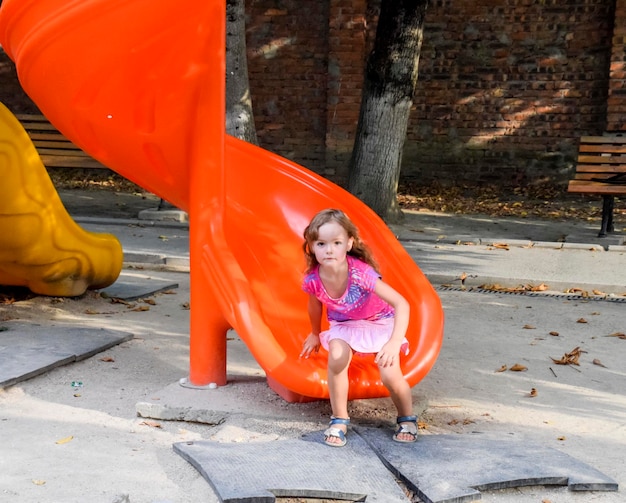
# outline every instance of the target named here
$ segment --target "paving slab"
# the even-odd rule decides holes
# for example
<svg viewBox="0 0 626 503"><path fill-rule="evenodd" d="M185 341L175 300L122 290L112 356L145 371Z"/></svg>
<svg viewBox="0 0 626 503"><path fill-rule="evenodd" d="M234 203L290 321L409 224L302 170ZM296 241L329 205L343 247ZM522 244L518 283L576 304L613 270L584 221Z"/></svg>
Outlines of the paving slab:
<svg viewBox="0 0 626 503"><path fill-rule="evenodd" d="M481 500L481 491L493 490L535 485L567 485L571 491L618 491L618 485L614 480L592 467L558 450L536 443L483 434L463 435L421 435L415 444L401 444L389 442L388 432L375 428L355 427L355 431L370 445L391 472L406 483L409 488L417 493L425 503L460 503Z"/></svg>
<svg viewBox="0 0 626 503"><path fill-rule="evenodd" d="M134 275L122 273L116 282L110 286L99 291L106 297L115 298L130 301L151 296L157 293L173 289L178 288L178 283L153 278L143 275Z"/></svg>
<svg viewBox="0 0 626 503"><path fill-rule="evenodd" d="M133 338L133 334L119 331L100 328L57 325L52 326L35 324L8 322L3 322L0 326L4 329L0 334L0 388L4 388L46 372L53 368L90 357L109 348Z"/></svg>
<svg viewBox="0 0 626 503"><path fill-rule="evenodd" d="M272 502L278 497L321 498L384 503L406 503L410 501L393 476L383 465L361 437L352 435L348 444L342 448L334 448L324 445L322 431L306 434L300 439L292 439L254 442L241 444L223 443L209 440L175 443L174 450L193 465L211 485L223 503Z"/></svg>

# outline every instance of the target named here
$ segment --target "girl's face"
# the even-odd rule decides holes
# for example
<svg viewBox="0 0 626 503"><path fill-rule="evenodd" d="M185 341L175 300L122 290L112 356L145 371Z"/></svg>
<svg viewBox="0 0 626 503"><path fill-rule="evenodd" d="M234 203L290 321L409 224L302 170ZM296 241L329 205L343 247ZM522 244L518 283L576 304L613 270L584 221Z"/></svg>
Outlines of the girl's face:
<svg viewBox="0 0 626 503"><path fill-rule="evenodd" d="M345 229L338 222L332 221L320 226L318 232L318 239L312 243L312 251L314 252L317 262L323 267L329 266L332 267L339 265L345 262L347 253L351 250L353 243L353 238L349 237Z"/></svg>

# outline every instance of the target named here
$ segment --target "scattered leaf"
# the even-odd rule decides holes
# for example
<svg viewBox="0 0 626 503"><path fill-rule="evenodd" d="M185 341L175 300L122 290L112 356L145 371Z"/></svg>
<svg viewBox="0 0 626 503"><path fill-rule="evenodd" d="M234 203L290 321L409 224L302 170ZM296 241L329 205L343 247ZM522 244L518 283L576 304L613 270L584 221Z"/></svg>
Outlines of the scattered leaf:
<svg viewBox="0 0 626 503"><path fill-rule="evenodd" d="M529 395L531 397L536 397L538 393L536 389L537 388L531 388Z"/></svg>
<svg viewBox="0 0 626 503"><path fill-rule="evenodd" d="M147 421L143 421L139 424L142 425L143 425L155 428L162 428L162 425L159 423L155 421L151 421L149 420Z"/></svg>
<svg viewBox="0 0 626 503"><path fill-rule="evenodd" d="M494 243L493 246L493 248L506 250L507 251L510 249L508 244L504 243Z"/></svg>
<svg viewBox="0 0 626 503"><path fill-rule="evenodd" d="M582 318L579 318L577 321L577 323L579 323L583 324L588 323L586 319Z"/></svg>
<svg viewBox="0 0 626 503"><path fill-rule="evenodd" d="M605 336L608 337L616 337L623 340L626 340L626 334L621 332L616 332Z"/></svg>
<svg viewBox="0 0 626 503"><path fill-rule="evenodd" d="M109 356L105 356L101 358L99 358L99 361L106 362L115 362L115 359L113 357Z"/></svg>
<svg viewBox="0 0 626 503"><path fill-rule="evenodd" d="M149 311L151 307L147 306L139 306L129 310L134 312L138 312Z"/></svg>
<svg viewBox="0 0 626 503"><path fill-rule="evenodd" d="M32 483L36 485L41 486L46 484L46 482L45 480L37 479L32 479Z"/></svg>
<svg viewBox="0 0 626 503"><path fill-rule="evenodd" d="M509 370L512 371L519 372L528 370L527 369L527 367L521 364L517 363L512 366L511 366Z"/></svg>
<svg viewBox="0 0 626 503"><path fill-rule="evenodd" d="M181 307L185 310L189 310L190 308L190 303L188 302L184 302L186 303L181 304Z"/></svg>
<svg viewBox="0 0 626 503"><path fill-rule="evenodd" d="M560 335L559 332L555 331L551 331L550 333L549 331L549 335L554 336L555 336L555 337Z"/></svg>
<svg viewBox="0 0 626 503"><path fill-rule="evenodd" d="M532 325L528 324L527 324L522 327L524 329L536 329L536 327Z"/></svg>
<svg viewBox="0 0 626 503"><path fill-rule="evenodd" d="M568 353L565 353L561 359L556 359L552 357L551 358L555 364L564 365L579 365L579 359L581 354L587 352L579 348L581 347L577 347Z"/></svg>
<svg viewBox="0 0 626 503"><path fill-rule="evenodd" d="M115 297L111 297L111 303L116 303L121 304L128 305L131 304L127 301L123 299Z"/></svg>
<svg viewBox="0 0 626 503"><path fill-rule="evenodd" d="M169 238L167 236L161 235L157 238L163 241L168 241Z"/></svg>
<svg viewBox="0 0 626 503"><path fill-rule="evenodd" d="M143 302L150 305L156 305L156 301L153 299L142 299Z"/></svg>
<svg viewBox="0 0 626 503"><path fill-rule="evenodd" d="M598 366L605 367L603 368L608 368L598 359L593 359L592 363Z"/></svg>
<svg viewBox="0 0 626 503"><path fill-rule="evenodd" d="M557 440L561 441L565 441L566 439L566 437L564 436L560 436L556 438L558 439Z"/></svg>
<svg viewBox="0 0 626 503"><path fill-rule="evenodd" d="M68 443L73 440L74 437L73 436L69 436L54 442L59 445L60 445Z"/></svg>
<svg viewBox="0 0 626 503"><path fill-rule="evenodd" d="M508 368L506 364L504 365L503 365L498 369L495 371L496 373L501 372L503 372L507 370Z"/></svg>

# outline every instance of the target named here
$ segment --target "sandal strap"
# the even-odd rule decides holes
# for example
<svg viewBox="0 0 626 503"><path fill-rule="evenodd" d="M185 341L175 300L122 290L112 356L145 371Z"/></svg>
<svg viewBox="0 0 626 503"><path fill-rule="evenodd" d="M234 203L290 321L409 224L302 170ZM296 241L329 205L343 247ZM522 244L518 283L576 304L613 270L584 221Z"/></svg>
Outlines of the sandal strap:
<svg viewBox="0 0 626 503"><path fill-rule="evenodd" d="M340 418L332 416L331 416L329 424L330 426L338 424L345 425L347 425L346 426L350 424L350 418Z"/></svg>
<svg viewBox="0 0 626 503"><path fill-rule="evenodd" d="M397 417L397 424L409 422L414 423L418 422L417 421L417 416L415 415L412 415L408 416L401 416Z"/></svg>

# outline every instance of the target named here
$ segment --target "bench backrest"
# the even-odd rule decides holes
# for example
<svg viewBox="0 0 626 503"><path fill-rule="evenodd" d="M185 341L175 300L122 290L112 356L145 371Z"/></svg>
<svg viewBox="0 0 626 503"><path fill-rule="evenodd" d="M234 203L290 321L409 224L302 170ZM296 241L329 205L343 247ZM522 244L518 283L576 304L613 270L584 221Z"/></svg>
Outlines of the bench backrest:
<svg viewBox="0 0 626 503"><path fill-rule="evenodd" d="M567 191L592 194L626 194L626 137L616 136L585 136L580 139L578 157L575 176L569 183ZM613 180L607 182L608 178ZM619 177L620 173L624 175Z"/></svg>
<svg viewBox="0 0 626 503"><path fill-rule="evenodd" d="M42 115L38 114L17 114L16 116L30 137L43 163L47 167L55 167L93 169L107 168L102 164L94 159L65 137Z"/></svg>

